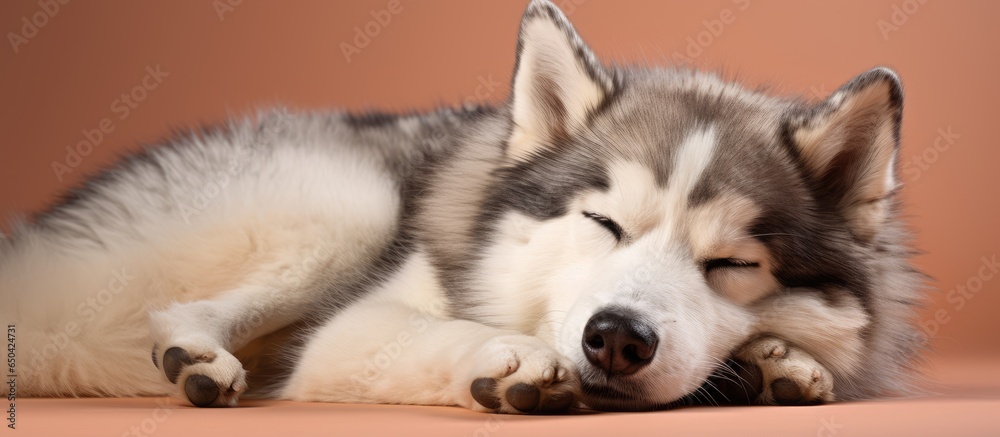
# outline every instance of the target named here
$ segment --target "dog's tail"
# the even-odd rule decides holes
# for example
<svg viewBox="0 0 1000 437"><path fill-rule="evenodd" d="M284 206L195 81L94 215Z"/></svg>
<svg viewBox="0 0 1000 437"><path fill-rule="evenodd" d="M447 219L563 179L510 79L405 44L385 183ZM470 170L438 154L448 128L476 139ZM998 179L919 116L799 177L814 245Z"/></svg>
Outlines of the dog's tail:
<svg viewBox="0 0 1000 437"><path fill-rule="evenodd" d="M130 311L142 294L134 291L143 285L126 262L116 262L98 247L77 246L69 244L73 239L59 239L50 234L22 225L0 243L0 319L8 333L8 368L8 372L15 375L19 396L124 396L164 394L165 390L148 356L140 358L142 351L149 349L149 336L145 311Z"/></svg>

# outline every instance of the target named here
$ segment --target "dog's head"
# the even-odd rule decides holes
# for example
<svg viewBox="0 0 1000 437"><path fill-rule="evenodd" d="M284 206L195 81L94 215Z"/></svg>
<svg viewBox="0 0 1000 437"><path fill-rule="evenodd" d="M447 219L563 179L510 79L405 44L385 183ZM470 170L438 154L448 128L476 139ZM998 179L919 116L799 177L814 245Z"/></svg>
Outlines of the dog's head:
<svg viewBox="0 0 1000 437"><path fill-rule="evenodd" d="M902 88L894 72L878 67L851 80L822 103L812 105L751 92L707 74L688 71L610 68L598 61L559 10L544 0L530 4L521 26L510 107L511 126L506 153L507 162L489 196L484 215L490 237L479 265L480 277L489 279L491 305L523 305L520 310L478 315L499 325L524 327L548 338L578 364L586 404L600 409L642 409L667 404L696 391L734 349L759 333L770 332L802 343L836 374L853 371L867 320L866 302L881 232L893 214Z"/></svg>

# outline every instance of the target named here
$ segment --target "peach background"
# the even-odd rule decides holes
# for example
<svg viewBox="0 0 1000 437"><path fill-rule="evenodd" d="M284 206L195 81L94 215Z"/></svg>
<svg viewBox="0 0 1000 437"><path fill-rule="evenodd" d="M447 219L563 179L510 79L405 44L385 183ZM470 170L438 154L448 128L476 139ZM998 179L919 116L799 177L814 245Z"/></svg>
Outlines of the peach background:
<svg viewBox="0 0 1000 437"><path fill-rule="evenodd" d="M33 213L120 155L167 135L168 129L210 123L280 102L292 108L425 108L479 98L497 103L506 97L517 26L524 2L409 1L349 63L340 48L355 37L354 28L372 20L371 12L386 9L389 0L358 2L243 2L220 15L215 8L227 1L144 2L108 0L67 3L16 54L9 44L0 47L0 133L0 213L5 231L8 217ZM997 77L1000 3L983 1L927 2L913 10L917 0L830 2L705 1L694 2L559 0L584 37L604 59L627 63L668 62L707 29L703 21L718 20L727 8L735 18L707 42L693 62L702 67L719 69L752 85L768 83L779 93L821 96L872 65L888 65L900 72L907 89L902 162L908 163L903 194L923 252L915 263L935 278L935 284L946 292L976 276L983 258L1000 254L996 168L1000 150L988 128L996 128ZM933 320L935 311L948 318L933 339L939 355L1000 353L997 314L1000 304L1000 277L986 283L961 310L937 293L921 320ZM106 116L115 127L73 171L58 180L51 163L65 161L67 145L75 145ZM111 102L143 81L147 65L170 73L126 118L119 120ZM42 7L33 1L0 1L0 32L15 32ZM939 128L961 135L945 151L933 152ZM883 37L877 22L892 23L895 6L898 29ZM918 158L926 167L915 174Z"/></svg>

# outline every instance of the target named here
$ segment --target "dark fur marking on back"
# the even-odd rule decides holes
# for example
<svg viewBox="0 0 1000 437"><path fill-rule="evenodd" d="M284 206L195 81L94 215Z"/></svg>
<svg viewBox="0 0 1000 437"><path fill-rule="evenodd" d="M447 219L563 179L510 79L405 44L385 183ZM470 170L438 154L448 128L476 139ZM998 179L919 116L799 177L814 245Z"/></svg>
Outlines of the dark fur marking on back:
<svg viewBox="0 0 1000 437"><path fill-rule="evenodd" d="M344 115L344 121L349 125L357 129L370 128L380 128L398 122L399 115L380 112L365 112L356 114L350 113Z"/></svg>

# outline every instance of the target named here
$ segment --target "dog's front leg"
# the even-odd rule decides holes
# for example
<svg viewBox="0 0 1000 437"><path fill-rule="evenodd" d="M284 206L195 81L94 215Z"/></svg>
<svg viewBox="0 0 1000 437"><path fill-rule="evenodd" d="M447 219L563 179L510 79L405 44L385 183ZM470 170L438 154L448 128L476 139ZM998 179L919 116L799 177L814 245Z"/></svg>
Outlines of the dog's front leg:
<svg viewBox="0 0 1000 437"><path fill-rule="evenodd" d="M480 411L511 413L547 413L563 411L572 406L577 397L579 382L571 362L538 338L463 320L446 320L403 304L375 301L356 304L337 315L315 333L303 350L294 372L282 393L283 397L293 400L435 405L457 405Z"/></svg>

